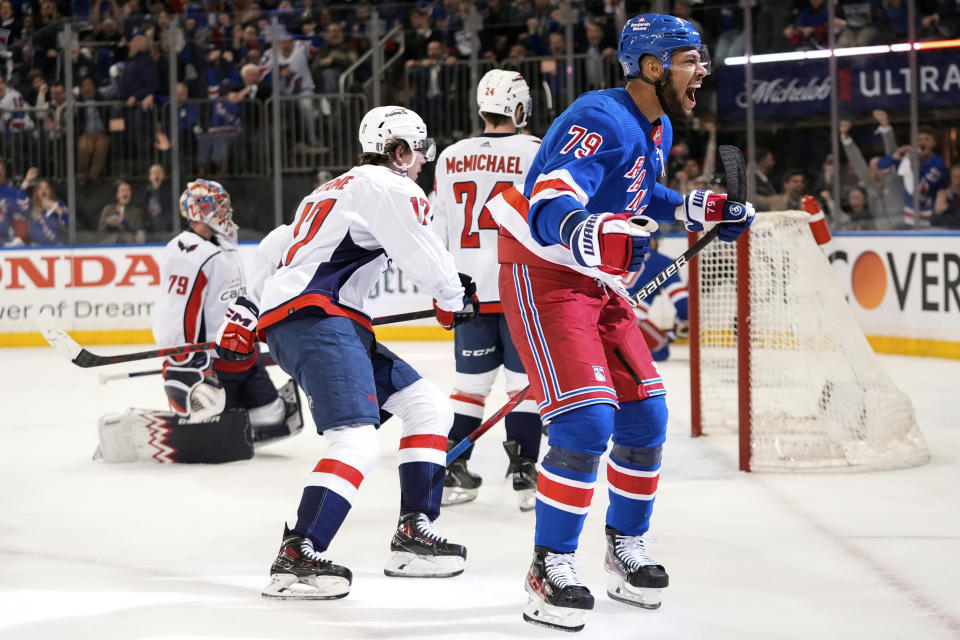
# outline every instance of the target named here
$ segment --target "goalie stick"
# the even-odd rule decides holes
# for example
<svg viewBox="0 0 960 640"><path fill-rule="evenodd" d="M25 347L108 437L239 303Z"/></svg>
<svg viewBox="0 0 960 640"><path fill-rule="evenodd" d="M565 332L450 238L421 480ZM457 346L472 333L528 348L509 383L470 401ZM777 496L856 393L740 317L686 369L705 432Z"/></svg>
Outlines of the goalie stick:
<svg viewBox="0 0 960 640"><path fill-rule="evenodd" d="M669 277L677 272L685 265L719 234L721 223L718 223L675 260L652 279L630 299L631 305L636 306L664 284ZM725 173L725 181L728 194L732 200L742 203L746 203L746 174L745 165L742 153L737 147L730 145L719 145L719 152Z"/></svg>
<svg viewBox="0 0 960 640"><path fill-rule="evenodd" d="M146 351L108 356L94 354L80 345L61 327L47 317L42 317L40 329L42 334L51 347L69 359L78 366L86 368L161 357L189 354L213 349L216 343L212 341ZM374 326L434 317L435 311L429 310L379 317L372 320Z"/></svg>
<svg viewBox="0 0 960 640"><path fill-rule="evenodd" d="M446 464L448 466L473 444L477 439L493 427L520 403L525 397L529 390L529 386L527 386L511 398L505 405L457 444L447 453Z"/></svg>

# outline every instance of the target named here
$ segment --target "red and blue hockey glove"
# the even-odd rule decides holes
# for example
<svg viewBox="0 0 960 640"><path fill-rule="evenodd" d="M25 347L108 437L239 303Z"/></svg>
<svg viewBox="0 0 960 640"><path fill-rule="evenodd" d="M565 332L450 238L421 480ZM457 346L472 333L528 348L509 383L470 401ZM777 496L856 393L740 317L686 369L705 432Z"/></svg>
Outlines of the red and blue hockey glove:
<svg viewBox="0 0 960 640"><path fill-rule="evenodd" d="M193 420L204 420L220 414L225 409L226 393L216 375L211 369L212 359L207 352L195 354L189 361L183 363L165 362L162 371L164 382L164 388L171 410L178 415Z"/></svg>
<svg viewBox="0 0 960 640"><path fill-rule="evenodd" d="M687 230L695 232L704 231L704 224L724 223L717 235L722 241L733 242L750 227L755 216L754 207L749 203L741 203L729 200L726 194L718 194L708 190L699 189L687 194L684 198L684 202L677 209L677 218L684 221Z"/></svg>
<svg viewBox="0 0 960 640"><path fill-rule="evenodd" d="M561 240L571 251L576 262L585 267L597 267L609 272L620 274L639 270L649 249L650 237L657 228L657 223L649 218L624 214L602 213L604 214L592 214L576 223L572 213L561 226L560 233Z"/></svg>
<svg viewBox="0 0 960 640"><path fill-rule="evenodd" d="M246 360L252 356L255 348L256 340L256 333L259 311L253 303L240 295L227 309L224 322L218 331L215 350L222 360Z"/></svg>
<svg viewBox="0 0 960 640"><path fill-rule="evenodd" d="M468 274L458 273L459 277L464 290L463 305L463 309L456 311L448 311L440 308L435 299L433 303L436 316L439 323L445 330L450 330L459 325L470 321L477 315L479 308L479 301L476 293L477 289L476 284Z"/></svg>

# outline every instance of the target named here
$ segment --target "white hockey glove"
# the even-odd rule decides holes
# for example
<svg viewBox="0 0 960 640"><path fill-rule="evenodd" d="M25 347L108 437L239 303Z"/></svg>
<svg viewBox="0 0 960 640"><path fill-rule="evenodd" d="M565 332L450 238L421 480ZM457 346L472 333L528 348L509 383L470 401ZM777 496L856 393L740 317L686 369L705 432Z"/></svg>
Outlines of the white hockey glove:
<svg viewBox="0 0 960 640"><path fill-rule="evenodd" d="M251 357L256 347L256 333L259 312L255 304L240 295L227 309L224 322L218 331L215 350L221 359L234 361L245 360Z"/></svg>
<svg viewBox="0 0 960 640"><path fill-rule="evenodd" d="M685 339L689 337L689 322L678 318L675 321L673 329L674 334L677 339Z"/></svg>
<svg viewBox="0 0 960 640"><path fill-rule="evenodd" d="M171 410L179 416L199 421L205 420L223 412L226 400L226 393L212 368L212 358L207 352L196 354L189 362L181 364L165 363L163 370L164 388Z"/></svg>
<svg viewBox="0 0 960 640"><path fill-rule="evenodd" d="M741 203L729 200L726 194L717 194L705 189L698 189L684 196L684 201L676 210L676 219L684 221L687 230L695 232L704 231L704 224L724 223L717 235L722 241L733 242L750 227L755 216L754 207L749 203Z"/></svg>
<svg viewBox="0 0 960 640"><path fill-rule="evenodd" d="M436 300L434 300L434 309L438 323L446 330L450 330L459 325L473 320L477 315L479 308L479 301L476 293L477 289L476 284L470 276L463 273L458 273L459 277L464 290L463 302L464 306L462 310L456 311L447 311L438 306Z"/></svg>

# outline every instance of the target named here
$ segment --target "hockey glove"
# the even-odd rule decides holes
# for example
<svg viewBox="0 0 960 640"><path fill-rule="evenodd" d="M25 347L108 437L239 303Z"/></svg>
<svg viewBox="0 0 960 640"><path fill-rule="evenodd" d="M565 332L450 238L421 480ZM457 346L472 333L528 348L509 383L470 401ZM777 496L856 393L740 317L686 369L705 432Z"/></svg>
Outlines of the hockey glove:
<svg viewBox="0 0 960 640"><path fill-rule="evenodd" d="M685 339L689 337L689 321L677 318L674 324L673 331L676 338L681 339Z"/></svg>
<svg viewBox="0 0 960 640"><path fill-rule="evenodd" d="M208 353L199 353L188 362L181 364L166 362L163 369L164 388L172 411L180 416L199 421L219 415L225 408L226 394L220 382L211 368L212 359Z"/></svg>
<svg viewBox="0 0 960 640"><path fill-rule="evenodd" d="M433 301L436 316L439 323L445 330L450 330L459 325L470 321L477 315L479 308L479 301L476 293L477 289L476 284L468 274L458 273L459 277L464 290L463 302L464 306L462 310L456 311L449 311L441 309L437 304L436 300Z"/></svg>
<svg viewBox="0 0 960 640"><path fill-rule="evenodd" d="M684 202L677 208L676 215L677 219L683 220L688 231L696 232L703 231L705 224L714 223L724 223L717 235L722 241L733 242L752 224L755 214L753 206L749 203L740 203L728 199L726 194L717 194L707 190L699 189L684 196Z"/></svg>
<svg viewBox="0 0 960 640"><path fill-rule="evenodd" d="M222 360L245 360L251 357L255 348L258 319L259 312L256 306L244 297L240 295L227 309L224 322L218 331L215 350Z"/></svg>
<svg viewBox="0 0 960 640"><path fill-rule="evenodd" d="M649 218L624 214L603 213L591 215L577 223L572 213L561 226L560 233L561 240L571 251L576 262L585 267L597 267L605 271L619 275L639 270L649 249L650 237L657 228L657 223Z"/></svg>

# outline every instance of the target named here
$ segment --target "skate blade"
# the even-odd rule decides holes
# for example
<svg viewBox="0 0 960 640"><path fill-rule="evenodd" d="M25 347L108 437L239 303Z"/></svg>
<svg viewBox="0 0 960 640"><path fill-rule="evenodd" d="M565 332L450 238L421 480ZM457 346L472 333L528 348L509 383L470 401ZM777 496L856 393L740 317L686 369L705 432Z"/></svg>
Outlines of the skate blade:
<svg viewBox="0 0 960 640"><path fill-rule="evenodd" d="M410 552L393 551L384 569L384 575L392 577L428 578L445 578L460 575L465 570L465 559L459 556L431 556L415 554Z"/></svg>
<svg viewBox="0 0 960 640"><path fill-rule="evenodd" d="M536 503L536 488L532 488L530 489L524 489L516 491L518 506L521 512L527 512L535 509Z"/></svg>
<svg viewBox="0 0 960 640"><path fill-rule="evenodd" d="M616 601L650 610L657 609L661 606L661 588L643 588L633 587L617 574L611 574L608 579L607 593L610 598Z"/></svg>
<svg viewBox="0 0 960 640"><path fill-rule="evenodd" d="M585 609L580 609L554 606L547 603L538 596L530 592L528 602L523 611L523 619L528 623L553 629L571 632L577 632L583 629L585 625Z"/></svg>
<svg viewBox="0 0 960 640"><path fill-rule="evenodd" d="M261 591L262 597L277 599L304 600L323 600L340 599L349 594L350 582L344 578L333 576L318 576L311 578L306 578L302 581L292 574L271 574L271 582Z"/></svg>
<svg viewBox="0 0 960 640"><path fill-rule="evenodd" d="M476 500L478 493L478 489L467 489L460 487L444 487L441 501L441 506L448 506L460 504Z"/></svg>

